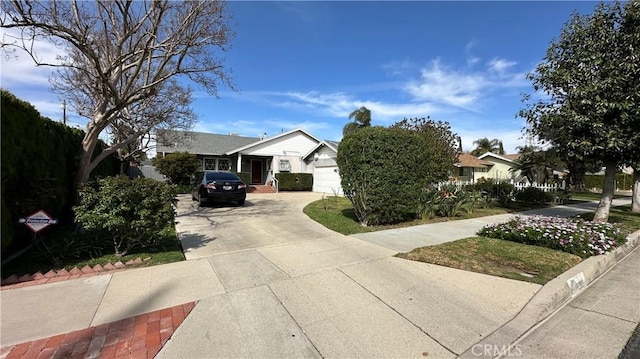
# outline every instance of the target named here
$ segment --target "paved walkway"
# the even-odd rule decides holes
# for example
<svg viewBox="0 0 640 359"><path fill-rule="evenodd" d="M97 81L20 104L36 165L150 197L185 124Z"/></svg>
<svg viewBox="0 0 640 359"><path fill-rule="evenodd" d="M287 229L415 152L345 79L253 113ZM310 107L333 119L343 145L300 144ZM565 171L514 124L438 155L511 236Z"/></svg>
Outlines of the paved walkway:
<svg viewBox="0 0 640 359"><path fill-rule="evenodd" d="M419 247L435 245L446 242L474 236L483 226L491 224L505 222L517 216L529 216L538 215L568 217L594 211L597 207L598 202L586 202L573 205L563 205L511 214L496 215L449 222L444 222L373 232L351 235L354 237L399 252L407 252ZM614 199L612 206L618 206L630 203L630 199Z"/></svg>
<svg viewBox="0 0 640 359"><path fill-rule="evenodd" d="M227 224L236 217L224 208L204 209L196 220L210 221L210 226L201 225L196 233L184 214L195 209L188 200L179 202L179 221L177 229L183 239L199 237L184 249L194 257L188 261L0 292L2 325L0 357L148 357L175 358L231 357L455 357L469 351L479 341L489 339L507 323L511 323L532 307L534 321L540 316L539 304L547 311L549 306L544 299L559 292L548 285L544 286L394 258L396 243L415 240L421 235L400 230L388 231L375 242L359 235L346 237L327 230L320 230L315 222L299 217L278 224L286 229L268 229L253 227L249 232L262 230L267 239L249 236L247 240L232 240L220 236L221 212L229 212ZM439 231L444 238L457 239L458 228L482 227L480 222L455 221L442 224L419 226L423 236ZM288 194L278 194L271 198L249 197L256 203L284 198ZM250 227L246 218L235 218L239 226ZM303 204L281 206L299 212ZM293 233L314 234L312 238L289 236ZM566 211L586 211L590 209L567 207ZM248 210L258 212L263 207L247 206ZM588 279L596 275L586 271ZM600 256L608 260L615 256Z"/></svg>

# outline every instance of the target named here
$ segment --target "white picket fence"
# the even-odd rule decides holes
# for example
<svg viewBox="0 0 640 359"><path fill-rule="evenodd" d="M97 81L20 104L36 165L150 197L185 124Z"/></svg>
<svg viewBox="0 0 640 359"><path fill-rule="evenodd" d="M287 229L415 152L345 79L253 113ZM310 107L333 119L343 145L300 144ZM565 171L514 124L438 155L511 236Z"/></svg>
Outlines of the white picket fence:
<svg viewBox="0 0 640 359"><path fill-rule="evenodd" d="M564 191L566 187L565 180L559 183L541 184L524 182L506 181L513 185L517 190L521 190L530 187L534 187L539 189L545 192L557 192ZM447 181L438 183L437 188L440 190L442 186L447 185L453 185L459 188L466 186L476 184L472 181ZM563 201L556 195L554 202L556 203L560 203Z"/></svg>
<svg viewBox="0 0 640 359"><path fill-rule="evenodd" d="M560 183L548 184L542 184L523 182L508 181L508 183L513 184L516 189L521 190L530 187L534 187L544 191L545 192L554 192L564 190L566 185L564 181ZM459 188L462 187L475 184L475 182L471 181L444 181L437 184L438 190L444 185L453 185Z"/></svg>
<svg viewBox="0 0 640 359"><path fill-rule="evenodd" d="M539 189L545 192L551 192L564 191L566 187L565 180L560 183L550 184L541 184L524 182L518 183L512 183L516 189L521 190L530 187L534 187Z"/></svg>

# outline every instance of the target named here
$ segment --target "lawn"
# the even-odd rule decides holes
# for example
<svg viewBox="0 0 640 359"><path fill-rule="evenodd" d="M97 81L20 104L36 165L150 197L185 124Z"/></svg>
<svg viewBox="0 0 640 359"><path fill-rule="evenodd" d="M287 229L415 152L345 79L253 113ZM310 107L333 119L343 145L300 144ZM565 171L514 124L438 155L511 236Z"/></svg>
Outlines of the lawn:
<svg viewBox="0 0 640 359"><path fill-rule="evenodd" d="M396 255L401 258L435 264L475 272L541 284L546 283L580 262L581 258L575 255L546 248L484 237L471 237L434 246L417 248L410 252Z"/></svg>
<svg viewBox="0 0 640 359"><path fill-rule="evenodd" d="M490 206L486 208L477 208L471 213L465 213L456 217L436 217L428 220L416 219L392 225L369 226L365 227L359 224L354 212L353 207L348 198L332 196L308 204L304 209L304 213L308 215L311 219L336 232L347 235L397 228L440 222L473 218L530 210L534 208L530 206L523 206L515 204L510 207L502 207L495 205Z"/></svg>
<svg viewBox="0 0 640 359"><path fill-rule="evenodd" d="M397 257L497 276L540 284L545 284L581 261L580 256L543 247L484 237L472 237L438 245L419 248L407 253L399 253ZM521 211L530 208L507 208L494 206L477 210L472 213L453 218L436 218L428 221L414 220L395 225L363 227L358 223L349 200L343 197L329 197L312 203L305 207L304 212L312 219L335 231L346 235L451 220L470 218ZM609 222L618 224L623 232L630 233L640 229L640 214L631 213L630 206L613 207L610 213ZM593 200L588 197L598 195L588 194L578 197L582 200ZM584 219L591 220L593 216L592 212L580 216Z"/></svg>
<svg viewBox="0 0 640 359"><path fill-rule="evenodd" d="M573 203L588 201L599 201L601 198L602 194L597 192L569 192L570 197L569 202L570 204ZM614 198L624 198L629 196L619 195L615 195Z"/></svg>

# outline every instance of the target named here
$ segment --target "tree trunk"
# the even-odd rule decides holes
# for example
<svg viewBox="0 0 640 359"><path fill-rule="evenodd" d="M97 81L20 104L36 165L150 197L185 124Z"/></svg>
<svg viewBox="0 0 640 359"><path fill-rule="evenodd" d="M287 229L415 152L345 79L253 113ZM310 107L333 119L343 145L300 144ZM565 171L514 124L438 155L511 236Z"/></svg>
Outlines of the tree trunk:
<svg viewBox="0 0 640 359"><path fill-rule="evenodd" d="M615 191L615 175L617 168L617 163L614 161L607 160L609 161L605 161L605 174L602 193L602 197L601 198L593 220L596 222L607 222L608 220L610 210Z"/></svg>
<svg viewBox="0 0 640 359"><path fill-rule="evenodd" d="M640 164L633 167L633 174L632 195L632 213L640 213Z"/></svg>
<svg viewBox="0 0 640 359"><path fill-rule="evenodd" d="M100 127L97 124L105 121L101 121L101 116L97 115L87 127L87 130L83 139L79 157L77 172L75 178L76 199L75 201L77 205L79 201L78 191L81 185L85 183L89 178L91 171L95 168L96 164L92 159L95 148L98 143L100 133L105 126Z"/></svg>

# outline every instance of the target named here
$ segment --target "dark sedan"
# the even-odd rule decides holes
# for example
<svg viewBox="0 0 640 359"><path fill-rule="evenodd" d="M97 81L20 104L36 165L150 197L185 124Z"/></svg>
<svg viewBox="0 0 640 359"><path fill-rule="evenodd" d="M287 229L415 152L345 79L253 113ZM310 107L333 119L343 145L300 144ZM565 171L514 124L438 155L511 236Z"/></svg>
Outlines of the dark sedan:
<svg viewBox="0 0 640 359"><path fill-rule="evenodd" d="M194 186L192 193L192 199L198 201L200 206L208 203L235 202L240 206L244 205L246 197L246 185L236 174L229 172L223 172L205 171L195 173Z"/></svg>

